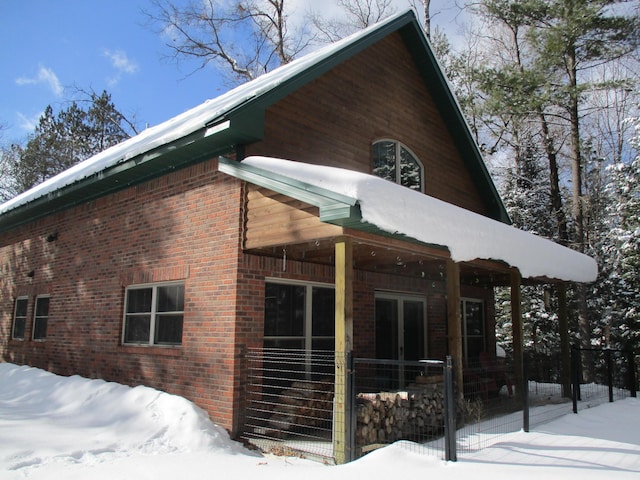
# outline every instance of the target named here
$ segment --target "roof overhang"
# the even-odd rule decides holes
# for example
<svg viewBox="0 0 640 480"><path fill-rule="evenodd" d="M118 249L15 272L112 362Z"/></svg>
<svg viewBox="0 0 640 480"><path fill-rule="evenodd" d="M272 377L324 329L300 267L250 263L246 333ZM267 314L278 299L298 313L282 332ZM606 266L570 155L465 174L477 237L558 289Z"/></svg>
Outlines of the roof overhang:
<svg viewBox="0 0 640 480"><path fill-rule="evenodd" d="M404 260L396 262L406 268L406 259L419 253L422 259L451 259L482 275L507 274L513 268L517 268L526 281L560 282L564 281L587 282L594 281L598 273L595 261L587 256L548 240L452 205L413 191L371 175L346 170L262 157L249 157L243 163L221 158L218 166L222 172L290 197L318 207L321 221L345 227L345 231L382 247L395 244L395 248L407 251ZM375 210L380 205L395 202L404 212L398 211L397 218L381 218ZM364 182L360 188L354 188L353 182ZM372 204L372 198L378 200L377 206ZM419 213L403 215L406 211Z"/></svg>
<svg viewBox="0 0 640 480"><path fill-rule="evenodd" d="M27 191L2 205L3 210L0 214L0 232L43 217L105 196L146 181L230 152L236 145L257 140L262 134L263 125L258 118L249 123L246 119L234 120L225 120L216 124L205 126L190 134L133 156L127 157L127 141L113 147ZM120 157L119 161L104 161L111 157ZM109 163L105 168L101 167L105 163ZM91 169L91 162L96 166Z"/></svg>

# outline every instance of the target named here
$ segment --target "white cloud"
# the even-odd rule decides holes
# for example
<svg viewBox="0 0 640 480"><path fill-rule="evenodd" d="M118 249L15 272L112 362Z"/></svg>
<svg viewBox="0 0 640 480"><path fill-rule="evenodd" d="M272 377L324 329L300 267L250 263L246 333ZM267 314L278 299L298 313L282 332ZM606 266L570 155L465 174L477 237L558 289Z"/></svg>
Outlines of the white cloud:
<svg viewBox="0 0 640 480"><path fill-rule="evenodd" d="M116 69L117 73L112 76L107 78L107 82L110 88L115 87L121 79L123 74L135 74L139 69L138 65L134 60L129 59L125 51L119 50L111 50L105 49L102 54L109 59L113 67Z"/></svg>
<svg viewBox="0 0 640 480"><path fill-rule="evenodd" d="M103 53L106 57L110 59L113 67L117 69L120 73L133 74L137 72L139 68L138 64L132 60L128 58L127 53L121 50L117 50L113 51L105 49Z"/></svg>
<svg viewBox="0 0 640 480"><path fill-rule="evenodd" d="M29 117L22 113L18 111L17 116L19 120L19 126L22 130L31 132L34 131L39 122L41 115L42 117L43 111Z"/></svg>
<svg viewBox="0 0 640 480"><path fill-rule="evenodd" d="M15 80L16 84L21 85L33 85L44 84L48 86L56 97L61 97L63 93L63 87L54 71L51 69L40 65L38 72L35 77L20 77Z"/></svg>

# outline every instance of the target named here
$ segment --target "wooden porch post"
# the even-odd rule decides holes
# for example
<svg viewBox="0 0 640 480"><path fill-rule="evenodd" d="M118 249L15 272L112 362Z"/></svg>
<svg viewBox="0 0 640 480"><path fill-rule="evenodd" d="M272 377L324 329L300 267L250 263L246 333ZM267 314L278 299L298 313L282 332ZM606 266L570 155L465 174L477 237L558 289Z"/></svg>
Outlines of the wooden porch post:
<svg viewBox="0 0 640 480"><path fill-rule="evenodd" d="M448 313L448 350L454 362L455 381L458 386L458 394L461 398L464 394L463 387L463 360L461 311L460 302L460 265L449 259L446 262L447 311Z"/></svg>
<svg viewBox="0 0 640 480"><path fill-rule="evenodd" d="M521 277L519 271L515 268L511 270L510 279L511 311L513 347L513 360L515 377L516 393L521 392L523 381L523 332L522 317L521 294Z"/></svg>
<svg viewBox="0 0 640 480"><path fill-rule="evenodd" d="M561 360L561 373L562 395L567 398L571 398L571 377L570 370L571 366L569 333L568 320L567 295L566 285L563 283L557 285L558 311Z"/></svg>
<svg viewBox="0 0 640 480"><path fill-rule="evenodd" d="M347 415L350 398L348 398L348 376L346 360L347 354L352 352L353 320L353 262L352 241L351 237L340 237L335 244L335 369L334 392L334 437L333 441L334 447L334 457L337 464L346 463L349 459L350 440L349 435L349 419Z"/></svg>

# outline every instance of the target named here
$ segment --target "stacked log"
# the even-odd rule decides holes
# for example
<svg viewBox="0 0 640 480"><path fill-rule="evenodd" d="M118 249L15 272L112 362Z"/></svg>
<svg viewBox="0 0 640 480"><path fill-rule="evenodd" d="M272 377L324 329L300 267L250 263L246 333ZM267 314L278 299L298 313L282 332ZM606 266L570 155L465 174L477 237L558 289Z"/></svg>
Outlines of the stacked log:
<svg viewBox="0 0 640 480"><path fill-rule="evenodd" d="M356 441L358 446L389 443L401 439L416 440L439 433L443 429L444 415L444 398L442 386L437 384L415 385L407 391L391 393L363 393L358 395Z"/></svg>
<svg viewBox="0 0 640 480"><path fill-rule="evenodd" d="M282 391L273 406L274 413L268 420L268 424L273 430L282 432L293 431L313 427L324 427L331 422L333 405L333 381L294 381L290 387Z"/></svg>

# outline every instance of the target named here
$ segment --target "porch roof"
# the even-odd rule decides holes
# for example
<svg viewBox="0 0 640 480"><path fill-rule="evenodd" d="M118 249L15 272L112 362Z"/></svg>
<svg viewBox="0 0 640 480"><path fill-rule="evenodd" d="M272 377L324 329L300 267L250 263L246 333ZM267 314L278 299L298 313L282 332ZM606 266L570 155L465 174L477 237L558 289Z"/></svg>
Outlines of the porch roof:
<svg viewBox="0 0 640 480"><path fill-rule="evenodd" d="M563 281L590 282L597 278L597 264L592 258L544 238L368 174L332 167L322 166L266 157L248 157L242 163L220 159L220 171L319 207L321 221L357 230L378 233L427 245L447 248L452 260L459 263L483 260L499 261L518 269L523 278L545 278Z"/></svg>

